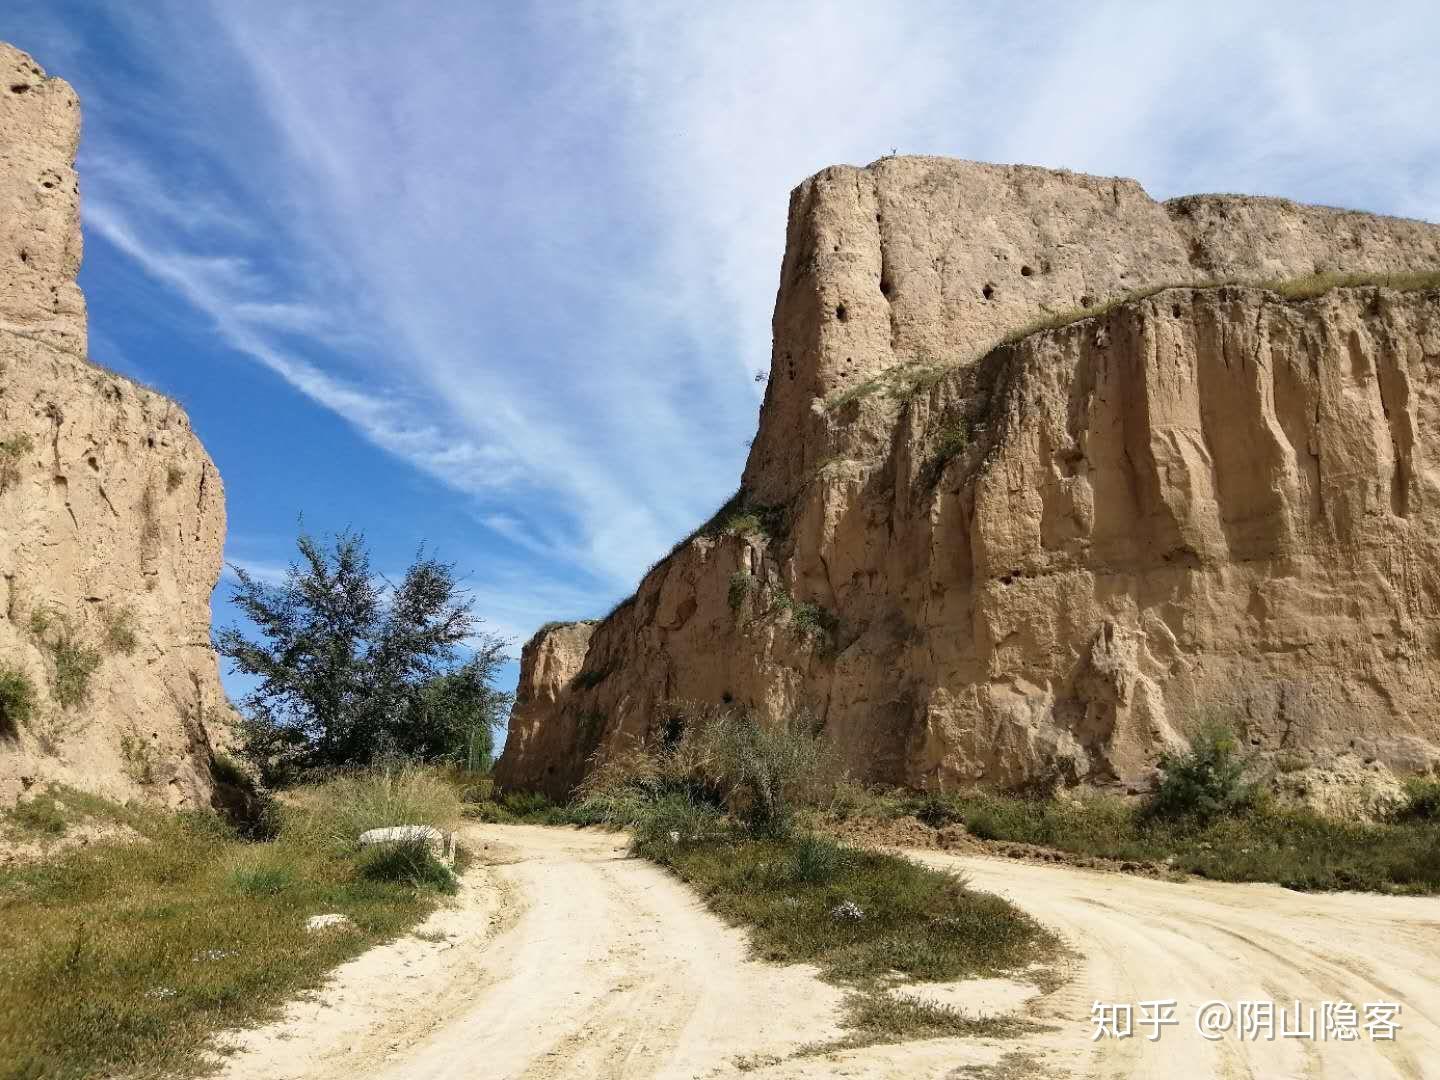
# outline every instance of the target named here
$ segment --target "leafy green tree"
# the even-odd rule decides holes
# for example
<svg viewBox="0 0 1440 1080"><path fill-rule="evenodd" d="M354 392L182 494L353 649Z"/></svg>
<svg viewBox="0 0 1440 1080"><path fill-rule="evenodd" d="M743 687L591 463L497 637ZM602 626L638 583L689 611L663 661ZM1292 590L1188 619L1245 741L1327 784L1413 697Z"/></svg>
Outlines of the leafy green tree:
<svg viewBox="0 0 1440 1080"><path fill-rule="evenodd" d="M325 545L303 532L297 542L300 556L279 586L266 584L238 566L233 601L259 634L254 638L235 625L217 633L217 649L232 661L234 671L257 679L256 687L242 700L245 748L272 780L306 769L364 766L381 756L398 754L422 760L479 761L487 755L493 728L502 723L511 698L491 685L504 659L505 641L484 632L450 566L422 552L394 585L373 570L363 535L345 531ZM474 651L462 659L462 645Z"/></svg>
<svg viewBox="0 0 1440 1080"><path fill-rule="evenodd" d="M409 723L405 725L399 750L420 760L447 760L472 772L488 769L493 760L495 731L509 710L512 695L497 690L492 684L498 669L505 661L505 643L497 639L490 639L477 648L473 658L453 671L437 675L423 684L413 701Z"/></svg>

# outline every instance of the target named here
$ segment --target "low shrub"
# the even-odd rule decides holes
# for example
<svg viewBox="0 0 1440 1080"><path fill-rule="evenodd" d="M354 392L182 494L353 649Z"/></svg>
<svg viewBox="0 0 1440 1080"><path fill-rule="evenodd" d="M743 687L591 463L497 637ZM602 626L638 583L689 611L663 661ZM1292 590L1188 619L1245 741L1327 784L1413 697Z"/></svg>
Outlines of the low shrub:
<svg viewBox="0 0 1440 1080"><path fill-rule="evenodd" d="M63 708L73 708L84 704L89 698L91 677L103 660L100 652L83 639L79 631L69 619L62 614L37 607L30 615L30 630L50 657L52 692Z"/></svg>
<svg viewBox="0 0 1440 1080"><path fill-rule="evenodd" d="M358 864L360 877L367 880L405 884L417 889L430 888L442 893L453 894L459 889L455 875L434 854L430 844L422 840L407 840L376 845L362 852Z"/></svg>
<svg viewBox="0 0 1440 1080"><path fill-rule="evenodd" d="M839 618L820 604L796 600L786 589L780 588L774 591L770 599L769 612L777 614L788 614L790 618L790 628L798 636L805 639L817 641L827 648L834 644L834 636L839 627Z"/></svg>
<svg viewBox="0 0 1440 1080"><path fill-rule="evenodd" d="M730 577L727 595L728 604L732 611L739 612L743 607L747 599L756 587L754 577L747 571L742 569L734 572Z"/></svg>
<svg viewBox="0 0 1440 1080"><path fill-rule="evenodd" d="M53 837L63 835L67 830L69 824L63 803L51 792L44 792L17 803L6 816L8 822L23 832Z"/></svg>
<svg viewBox="0 0 1440 1080"><path fill-rule="evenodd" d="M828 837L812 833L806 833L796 838L788 853L787 869L790 880L803 884L823 884L832 881L849 867L853 850Z"/></svg>
<svg viewBox="0 0 1440 1080"><path fill-rule="evenodd" d="M19 669L8 667L0 667L0 734L13 735L21 726L30 722L37 708L37 696L34 684L28 675Z"/></svg>
<svg viewBox="0 0 1440 1080"><path fill-rule="evenodd" d="M724 788L727 803L754 835L784 836L791 830L797 801L816 792L828 774L830 762L815 721L809 715L791 715L778 722L766 724L749 712L726 707L702 713L701 720L687 736L695 740L705 762L703 769Z"/></svg>
<svg viewBox="0 0 1440 1080"><path fill-rule="evenodd" d="M134 628L134 612L128 608L120 608L106 612L104 619L104 640L107 651L111 654L132 655L138 646L138 637Z"/></svg>
<svg viewBox="0 0 1440 1080"><path fill-rule="evenodd" d="M23 433L0 440L0 494L2 494L17 482L20 474L20 464L24 456L34 449L33 439L27 434Z"/></svg>
<svg viewBox="0 0 1440 1080"><path fill-rule="evenodd" d="M1154 798L1152 809L1159 818L1187 819L1203 823L1220 816L1229 816L1247 811L1254 806L1257 795L1257 785L1246 778L1251 764L1240 754L1238 740L1232 731L1220 725L1209 725L1192 737L1190 750L1184 753L1163 755L1160 764L1163 776Z"/></svg>
<svg viewBox="0 0 1440 1080"><path fill-rule="evenodd" d="M1405 785L1406 802L1396 814L1396 818L1401 821L1424 822L1440 822L1440 778L1430 777L1416 777L1408 780Z"/></svg>
<svg viewBox="0 0 1440 1080"><path fill-rule="evenodd" d="M50 649L54 666L54 689L57 700L66 708L78 707L88 701L90 693L90 679L101 663L102 658L99 651L80 641L67 631L55 640Z"/></svg>

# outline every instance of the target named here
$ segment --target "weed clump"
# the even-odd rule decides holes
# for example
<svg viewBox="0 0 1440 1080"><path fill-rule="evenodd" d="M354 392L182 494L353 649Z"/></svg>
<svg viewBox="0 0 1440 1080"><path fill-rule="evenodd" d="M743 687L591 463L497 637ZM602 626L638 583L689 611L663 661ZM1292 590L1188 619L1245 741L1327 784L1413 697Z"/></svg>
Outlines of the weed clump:
<svg viewBox="0 0 1440 1080"><path fill-rule="evenodd" d="M362 854L359 861L359 876L366 880L406 884L416 889L427 888L446 894L454 894L459 888L454 874L434 854L429 843L423 840L405 840L377 845Z"/></svg>
<svg viewBox="0 0 1440 1080"><path fill-rule="evenodd" d="M769 609L771 613L789 615L791 630L800 638L817 642L826 647L832 646L840 624L838 616L821 605L811 602L799 601L785 588L777 588L773 593Z"/></svg>
<svg viewBox="0 0 1440 1080"><path fill-rule="evenodd" d="M29 723L34 715L37 705L37 696L34 683L26 673L18 669L0 666L0 734L14 735L20 726Z"/></svg>
<svg viewBox="0 0 1440 1080"><path fill-rule="evenodd" d="M455 788L434 770L405 764L378 766L340 776L298 791L280 812L280 832L296 841L337 852L358 852L360 835L372 829L396 826L429 826L443 831L461 817L462 805Z"/></svg>
<svg viewBox="0 0 1440 1080"><path fill-rule="evenodd" d="M743 607L747 599L756 587L755 579L750 573L742 569L734 572L730 577L727 594L727 601L732 611L739 612Z"/></svg>
<svg viewBox="0 0 1440 1080"><path fill-rule="evenodd" d="M104 643L108 652L115 654L132 655L138 646L138 637L134 625L135 618L133 610L126 606L106 612L104 616Z"/></svg>
<svg viewBox="0 0 1440 1080"><path fill-rule="evenodd" d="M0 494L4 493L18 480L20 463L24 456L32 451L34 447L33 439L27 434L22 433L0 441Z"/></svg>

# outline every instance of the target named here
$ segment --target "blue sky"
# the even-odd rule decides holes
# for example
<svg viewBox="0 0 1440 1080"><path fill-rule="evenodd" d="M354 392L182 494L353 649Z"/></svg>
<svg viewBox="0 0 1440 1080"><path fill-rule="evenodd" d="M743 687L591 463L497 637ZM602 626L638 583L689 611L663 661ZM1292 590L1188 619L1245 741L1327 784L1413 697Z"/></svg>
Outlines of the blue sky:
<svg viewBox="0 0 1440 1080"><path fill-rule="evenodd" d="M1430 4L663 3L659 1L528 5L434 0L6 0L0 34L77 87L86 119L80 159L92 357L178 397L222 471L229 501L227 557L264 575L284 568L301 515L311 532L362 528L384 569L403 569L422 541L459 566L492 630L521 641L543 620L598 615L632 589L641 571L734 490L758 410L790 187L831 162L866 163L894 149L1134 176L1157 198L1198 191L1255 191L1440 221L1440 16ZM232 619L221 583L216 618Z"/></svg>

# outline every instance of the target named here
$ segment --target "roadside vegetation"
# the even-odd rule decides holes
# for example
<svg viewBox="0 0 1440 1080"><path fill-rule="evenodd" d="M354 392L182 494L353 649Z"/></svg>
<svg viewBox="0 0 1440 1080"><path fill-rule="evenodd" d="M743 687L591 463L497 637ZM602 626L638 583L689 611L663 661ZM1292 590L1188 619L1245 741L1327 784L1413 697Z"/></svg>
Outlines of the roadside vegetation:
<svg viewBox="0 0 1440 1080"><path fill-rule="evenodd" d="M1222 724L1205 727L1192 738L1190 751L1163 758L1161 780L1154 795L1138 799L1094 793L1003 793L974 789L942 794L864 787L844 780L808 783L786 812L797 834L862 835L884 842L886 825L910 822L967 845L1023 857L1031 847L1107 862L1115 869L1236 882L1265 882L1305 891L1349 890L1417 894L1440 894L1440 777L1411 778L1404 803L1378 821L1341 820L1279 800L1270 794L1263 770L1242 752L1234 734ZM572 805L561 807L538 795L516 793L482 798L465 812L491 821L551 824L608 824L635 830L637 849L684 874L684 844L670 851L655 835L725 836L732 825L726 809L746 799L742 791L694 786L694 778L715 767L709 758L681 765L674 751L645 750L601 764ZM676 771L691 778L677 791Z"/></svg>
<svg viewBox="0 0 1440 1080"><path fill-rule="evenodd" d="M800 715L785 724L766 727L738 708L677 707L655 743L614 757L597 767L572 805L558 808L540 796L512 794L498 797L477 792L466 813L484 820L602 825L630 830L634 854L653 861L693 887L717 915L748 930L756 955L775 962L816 964L823 977L854 991L846 1010L852 1035L845 1045L921 1035L1000 1034L1024 1027L1022 1020L983 1021L945 1007L898 998L888 992L894 985L1006 974L1025 979L1044 979L1043 963L1057 955L1057 941L1035 921L1001 897L969 889L963 879L895 855L851 846L807 827L808 810L831 790L833 769L813 719Z"/></svg>
<svg viewBox="0 0 1440 1080"><path fill-rule="evenodd" d="M1097 795L1082 797L1030 797L975 791L939 795L843 788L820 818L833 827L856 821L894 821L912 817L935 829L958 825L976 841L1031 845L1127 865L1234 882L1269 882L1300 890L1352 890L1409 893L1440 893L1440 780L1411 780L1406 803L1381 822L1342 821L1270 797L1257 767L1243 756L1233 735L1221 726L1197 733L1189 752L1164 758L1162 783L1148 801Z"/></svg>
<svg viewBox="0 0 1440 1080"><path fill-rule="evenodd" d="M460 814L453 787L421 769L378 769L297 790L269 810L269 841L248 843L216 816L119 805L79 792L57 788L26 800L0 820L0 831L12 840L54 843L74 830L104 830L97 839L48 859L0 868L0 1080L56 1080L107 1075L134 1077L195 1074L219 1031L271 1019L286 1000L318 985L333 966L410 928L455 886L454 874L421 844L361 848L357 838L366 829L403 823L447 828ZM307 931L307 919L318 914L343 914L349 921L328 929Z"/></svg>
<svg viewBox="0 0 1440 1080"><path fill-rule="evenodd" d="M363 537L348 532L326 543L301 535L298 559L280 586L268 586L239 569L235 603L249 623L220 631L217 645L256 687L244 701L238 758L217 755L210 769L234 817L118 804L61 787L33 792L0 817L0 837L22 857L0 869L0 1080L66 1080L99 1076L152 1077L196 1074L224 1030L265 1021L297 994L317 987L336 964L410 928L459 884L441 846L420 838L362 845L359 836L370 829L413 825L448 831L461 819L462 797L487 786L495 730L507 714L510 697L493 686L507 643L484 633L450 567L422 553L395 584L373 572ZM59 611L32 611L30 631L46 652L52 693L65 710L83 704L102 656L133 652L142 645L133 611L106 610L94 643ZM0 735L33 721L37 688L23 672L0 667ZM140 784L153 780L157 767L149 742L135 727L120 736L125 771ZM335 916L323 929L306 925L316 915Z"/></svg>

